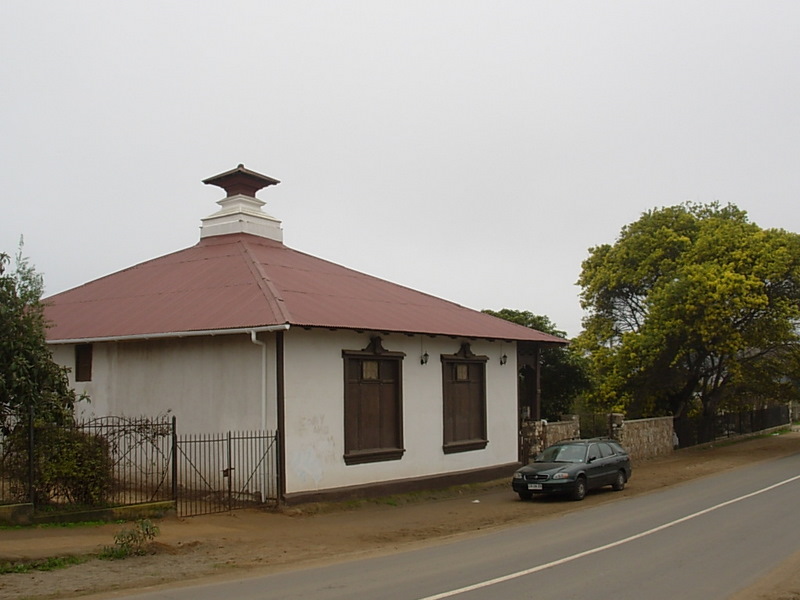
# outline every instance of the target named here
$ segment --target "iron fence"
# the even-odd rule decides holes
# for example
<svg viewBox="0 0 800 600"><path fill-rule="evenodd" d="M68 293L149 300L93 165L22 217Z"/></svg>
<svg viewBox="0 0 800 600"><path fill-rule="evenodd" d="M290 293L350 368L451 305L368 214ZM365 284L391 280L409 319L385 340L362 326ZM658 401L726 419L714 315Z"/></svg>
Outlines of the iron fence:
<svg viewBox="0 0 800 600"><path fill-rule="evenodd" d="M738 412L725 412L709 417L700 416L675 418L674 427L678 439L679 447L687 447L735 436L748 434L790 424L790 413L788 405L777 405L765 408Z"/></svg>
<svg viewBox="0 0 800 600"><path fill-rule="evenodd" d="M579 413L580 431L581 438L589 438L610 436L611 432L609 422L609 415L605 413Z"/></svg>
<svg viewBox="0 0 800 600"><path fill-rule="evenodd" d="M130 418L109 416L81 422L78 426L84 433L105 440L112 462L113 486L107 500L112 505L125 505L170 500L174 498L172 482L173 475L171 466L174 423L171 418Z"/></svg>
<svg viewBox="0 0 800 600"><path fill-rule="evenodd" d="M30 502L36 510L59 508L91 508L132 505L149 502L175 501L179 516L186 516L232 510L236 508L277 504L279 493L278 479L277 432L254 431L207 435L177 435L175 417L143 418L103 417L57 427L37 424L27 415L21 418L7 417L0 429L0 504ZM83 468L56 472L47 463L57 454L67 456L66 464ZM83 477L93 481L75 481Z"/></svg>
<svg viewBox="0 0 800 600"><path fill-rule="evenodd" d="M119 506L174 499L171 464L174 424L170 418L152 418L104 417L60 425L36 422L32 414L6 420L0 434L0 504L26 502L53 507L80 504L88 507Z"/></svg>

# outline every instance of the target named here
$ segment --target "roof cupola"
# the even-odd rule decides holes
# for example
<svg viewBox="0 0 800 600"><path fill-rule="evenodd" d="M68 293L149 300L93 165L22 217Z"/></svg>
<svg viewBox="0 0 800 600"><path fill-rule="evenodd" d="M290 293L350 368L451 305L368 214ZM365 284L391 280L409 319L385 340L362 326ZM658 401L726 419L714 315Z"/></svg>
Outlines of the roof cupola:
<svg viewBox="0 0 800 600"><path fill-rule="evenodd" d="M201 238L238 233L245 233L259 236L281 242L283 241L281 222L261 209L265 202L255 197L256 192L263 188L280 183L280 181L245 168L243 164L239 164L236 168L203 180L204 184L216 185L224 189L227 195L217 202L221 207L219 211L201 220Z"/></svg>

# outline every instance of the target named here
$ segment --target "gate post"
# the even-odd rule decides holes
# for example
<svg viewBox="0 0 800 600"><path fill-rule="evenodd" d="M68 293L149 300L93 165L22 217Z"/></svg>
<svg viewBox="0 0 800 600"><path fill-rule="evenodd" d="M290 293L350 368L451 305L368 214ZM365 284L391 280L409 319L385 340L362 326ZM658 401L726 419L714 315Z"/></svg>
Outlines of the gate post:
<svg viewBox="0 0 800 600"><path fill-rule="evenodd" d="M172 498L176 505L176 509L177 511L178 493L178 443L176 425L176 416L173 415L171 420L172 438L172 463L171 467L172 475Z"/></svg>
<svg viewBox="0 0 800 600"><path fill-rule="evenodd" d="M227 473L228 485L228 512L232 511L232 489L233 471L232 467L231 446L231 433L229 430L227 433L227 468L225 473Z"/></svg>
<svg viewBox="0 0 800 600"><path fill-rule="evenodd" d="M618 441L622 441L622 429L624 425L624 415L620 413L610 413L608 416L608 436L613 439Z"/></svg>

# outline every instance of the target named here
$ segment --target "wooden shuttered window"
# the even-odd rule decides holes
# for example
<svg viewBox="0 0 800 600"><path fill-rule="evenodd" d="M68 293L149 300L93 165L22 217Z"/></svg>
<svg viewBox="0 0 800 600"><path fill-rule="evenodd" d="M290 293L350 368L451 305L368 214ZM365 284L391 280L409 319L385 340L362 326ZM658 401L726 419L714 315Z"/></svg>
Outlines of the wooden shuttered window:
<svg viewBox="0 0 800 600"><path fill-rule="evenodd" d="M402 422L402 369L403 353L385 351L381 345L380 338L373 338L371 344L363 351L343 351L345 378L344 386L345 458L347 465L400 459L404 452Z"/></svg>
<svg viewBox="0 0 800 600"><path fill-rule="evenodd" d="M488 445L486 419L486 383L485 378L487 357L473 354L469 348L469 344L463 344L460 351L453 355L442 355L443 381L443 449L445 453L451 453L482 449Z"/></svg>
<svg viewBox="0 0 800 600"><path fill-rule="evenodd" d="M75 347L75 382L87 382L92 380L92 362L93 348L92 344L77 344Z"/></svg>

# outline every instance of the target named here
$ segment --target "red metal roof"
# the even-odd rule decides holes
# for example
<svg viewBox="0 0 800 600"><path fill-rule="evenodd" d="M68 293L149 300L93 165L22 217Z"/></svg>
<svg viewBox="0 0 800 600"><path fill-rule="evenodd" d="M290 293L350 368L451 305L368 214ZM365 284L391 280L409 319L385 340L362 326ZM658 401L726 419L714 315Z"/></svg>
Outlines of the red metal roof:
<svg viewBox="0 0 800 600"><path fill-rule="evenodd" d="M47 298L46 316L52 324L47 336L50 342L144 337L169 334L186 335L203 331L223 333L227 330L286 325L439 335L552 343L566 343L563 339L505 321L485 314L291 249L279 242L247 234L232 234L204 238L195 246L143 263Z"/></svg>

